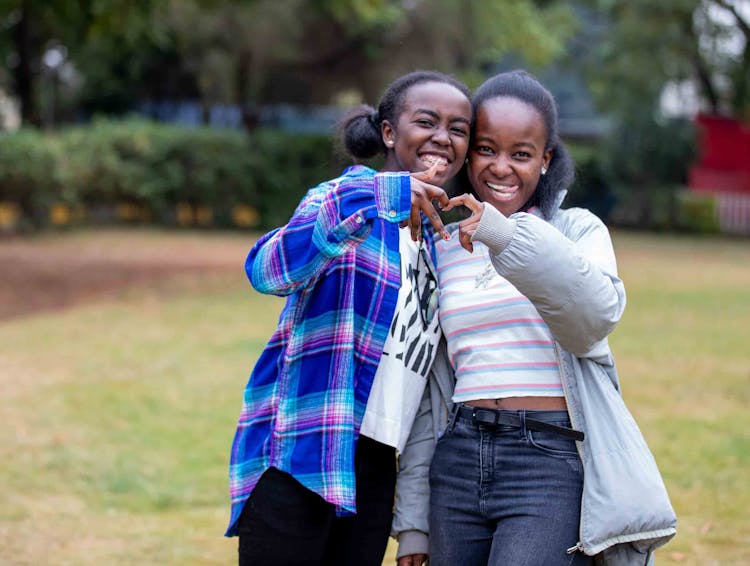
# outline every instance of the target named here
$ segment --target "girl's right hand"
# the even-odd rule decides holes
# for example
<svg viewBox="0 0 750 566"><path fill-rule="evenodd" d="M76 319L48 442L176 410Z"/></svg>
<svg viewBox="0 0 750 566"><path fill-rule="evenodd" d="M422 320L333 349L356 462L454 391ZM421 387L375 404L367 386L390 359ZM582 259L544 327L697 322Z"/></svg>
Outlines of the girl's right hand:
<svg viewBox="0 0 750 566"><path fill-rule="evenodd" d="M411 212L409 218L401 224L410 226L412 240L417 241L421 239L421 213L425 214L435 230L446 240L450 239L450 235L445 229L439 214L432 201L436 199L442 208L448 205L450 201L446 193L442 188L432 185L427 182L434 177L440 165L436 162L427 170L410 174L411 180Z"/></svg>
<svg viewBox="0 0 750 566"><path fill-rule="evenodd" d="M459 222L459 242L463 248L473 254L473 247L472 238L481 220L484 209L483 203L479 201L471 194L466 193L454 197L449 200L449 204L442 209L446 212L457 206L463 206L469 209L472 213L470 217Z"/></svg>

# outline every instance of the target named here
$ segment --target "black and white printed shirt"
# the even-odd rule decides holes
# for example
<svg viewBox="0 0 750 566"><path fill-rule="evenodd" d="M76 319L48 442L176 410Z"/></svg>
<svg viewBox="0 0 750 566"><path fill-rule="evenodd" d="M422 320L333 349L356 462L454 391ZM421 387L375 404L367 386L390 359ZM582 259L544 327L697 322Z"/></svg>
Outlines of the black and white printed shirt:
<svg viewBox="0 0 750 566"><path fill-rule="evenodd" d="M437 311L437 280L430 256L425 244L411 240L409 228L401 228L399 232L401 261L401 284L394 316L384 347L384 351L375 376L361 427L361 434L398 449L403 450L416 414L441 335Z"/></svg>

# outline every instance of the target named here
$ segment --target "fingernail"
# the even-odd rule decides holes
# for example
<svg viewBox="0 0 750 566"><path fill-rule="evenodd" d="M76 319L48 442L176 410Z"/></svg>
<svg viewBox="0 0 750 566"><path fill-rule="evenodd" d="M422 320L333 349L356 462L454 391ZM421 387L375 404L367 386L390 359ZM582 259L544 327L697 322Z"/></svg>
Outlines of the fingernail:
<svg viewBox="0 0 750 566"><path fill-rule="evenodd" d="M451 236L449 232L445 231L443 231L442 234L442 238L447 241L451 239Z"/></svg>

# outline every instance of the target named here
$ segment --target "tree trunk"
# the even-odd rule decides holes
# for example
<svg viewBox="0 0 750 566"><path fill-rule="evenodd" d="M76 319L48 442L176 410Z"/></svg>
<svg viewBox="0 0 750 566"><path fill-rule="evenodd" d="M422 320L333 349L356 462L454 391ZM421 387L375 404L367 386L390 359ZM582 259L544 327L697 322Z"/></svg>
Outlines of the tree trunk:
<svg viewBox="0 0 750 566"><path fill-rule="evenodd" d="M36 96L34 80L34 59L31 24L32 25L31 2L27 0L21 3L21 15L13 30L13 41L18 58L17 64L13 72L16 93L20 101L22 125L40 126L40 121L36 101Z"/></svg>
<svg viewBox="0 0 750 566"><path fill-rule="evenodd" d="M734 18L737 25L745 40L745 45L741 59L737 64L736 70L733 74L732 79L734 90L732 102L732 111L735 116L746 119L750 119L750 74L750 23L739 13L734 5L724 0L714 0L714 4L728 11Z"/></svg>
<svg viewBox="0 0 750 566"><path fill-rule="evenodd" d="M747 37L742 58L738 65L734 78L735 89L733 99L733 111L736 116L746 121L750 121L750 38Z"/></svg>

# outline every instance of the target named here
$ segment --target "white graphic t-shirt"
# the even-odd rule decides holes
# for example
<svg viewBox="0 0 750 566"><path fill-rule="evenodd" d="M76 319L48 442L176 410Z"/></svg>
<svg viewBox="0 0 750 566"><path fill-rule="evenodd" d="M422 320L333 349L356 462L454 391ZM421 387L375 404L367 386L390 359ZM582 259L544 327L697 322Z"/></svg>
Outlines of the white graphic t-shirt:
<svg viewBox="0 0 750 566"><path fill-rule="evenodd" d="M402 451L406 442L418 408L441 334L437 312L437 281L429 253L425 245L411 240L409 228L401 228L399 232L401 261L401 284L393 320L373 383L361 427L361 434Z"/></svg>

